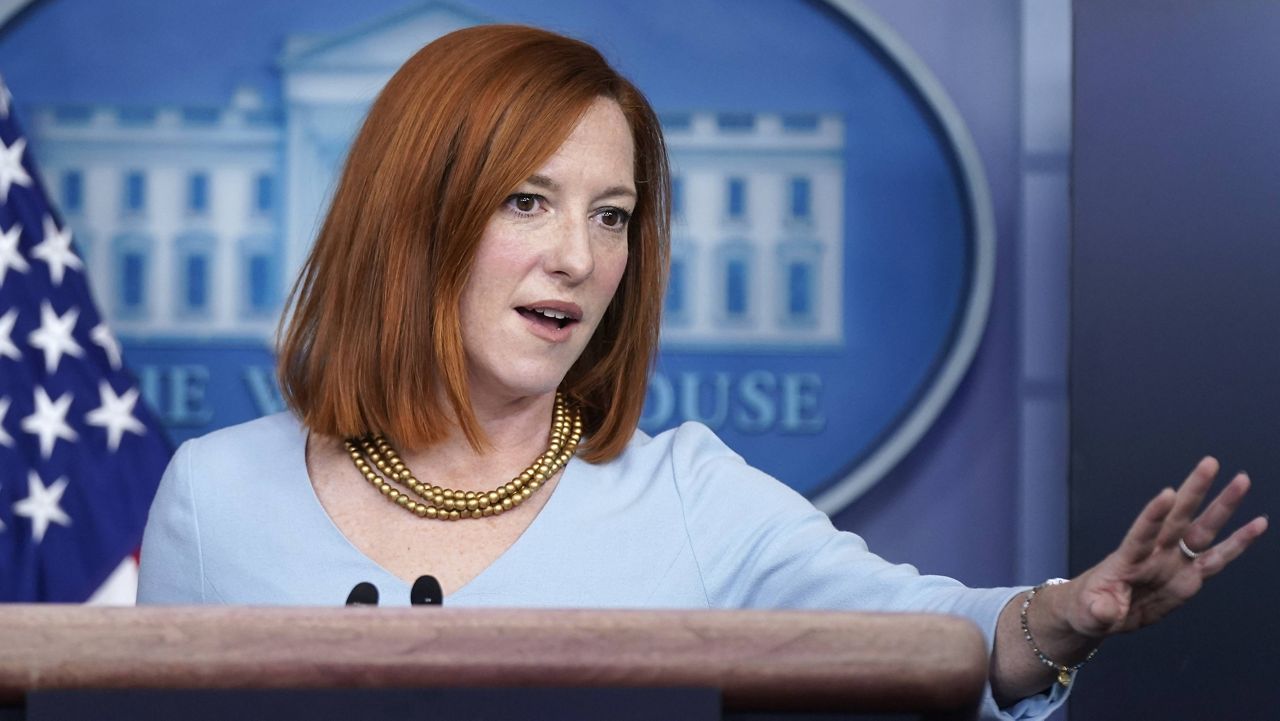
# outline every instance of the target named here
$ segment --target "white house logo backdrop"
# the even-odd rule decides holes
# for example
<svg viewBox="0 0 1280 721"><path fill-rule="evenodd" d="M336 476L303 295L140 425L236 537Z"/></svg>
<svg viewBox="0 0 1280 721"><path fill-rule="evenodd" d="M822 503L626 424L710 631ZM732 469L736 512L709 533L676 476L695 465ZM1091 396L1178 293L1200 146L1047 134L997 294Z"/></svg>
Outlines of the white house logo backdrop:
<svg viewBox="0 0 1280 721"><path fill-rule="evenodd" d="M989 202L966 134L926 72L877 20L852 1L731 4L691 0L633 3L369 0L358 4L296 0L153 3L142 0L42 0L0 30L0 66L30 128L31 146L84 262L101 311L120 337L146 398L176 441L283 408L273 377L272 342L285 294L312 241L349 142L374 95L404 59L438 35L476 23L515 22L542 26L591 41L646 92L662 117L674 168L674 239L661 354L641 425L651 433L691 419L707 424L749 460L834 511L853 499L909 449L944 404L968 364L985 318L992 266Z"/></svg>

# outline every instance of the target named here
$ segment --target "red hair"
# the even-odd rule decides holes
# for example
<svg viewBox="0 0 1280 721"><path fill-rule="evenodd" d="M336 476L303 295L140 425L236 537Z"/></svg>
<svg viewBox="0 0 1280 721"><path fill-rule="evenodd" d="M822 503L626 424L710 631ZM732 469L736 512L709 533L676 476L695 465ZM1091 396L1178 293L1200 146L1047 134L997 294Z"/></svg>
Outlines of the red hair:
<svg viewBox="0 0 1280 721"><path fill-rule="evenodd" d="M580 456L597 463L621 453L638 423L658 338L668 255L670 190L666 151L656 115L642 94L587 43L524 26L488 25L451 32L421 49L398 70L377 98L352 145L328 214L290 297L277 364L285 402L311 431L340 438L381 431L411 449L441 441L456 422L474 448L486 442L470 404L466 359L461 340L459 303L485 224L507 196L557 150L596 97L614 99L626 118L634 139L637 201L629 227L627 266L609 309L560 387L583 414L585 436Z"/></svg>

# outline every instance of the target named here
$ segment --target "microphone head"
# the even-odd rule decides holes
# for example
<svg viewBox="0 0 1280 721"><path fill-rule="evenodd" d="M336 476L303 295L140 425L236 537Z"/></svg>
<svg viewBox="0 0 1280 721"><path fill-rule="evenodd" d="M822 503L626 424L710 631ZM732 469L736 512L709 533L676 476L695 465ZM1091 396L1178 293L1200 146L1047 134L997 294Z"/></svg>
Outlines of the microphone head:
<svg viewBox="0 0 1280 721"><path fill-rule="evenodd" d="M379 593L377 588L371 582L360 582L354 586L346 601L346 606L377 606L379 599Z"/></svg>
<svg viewBox="0 0 1280 721"><path fill-rule="evenodd" d="M430 575L422 575L415 581L411 589L410 597L411 605L443 605L442 589L437 579Z"/></svg>

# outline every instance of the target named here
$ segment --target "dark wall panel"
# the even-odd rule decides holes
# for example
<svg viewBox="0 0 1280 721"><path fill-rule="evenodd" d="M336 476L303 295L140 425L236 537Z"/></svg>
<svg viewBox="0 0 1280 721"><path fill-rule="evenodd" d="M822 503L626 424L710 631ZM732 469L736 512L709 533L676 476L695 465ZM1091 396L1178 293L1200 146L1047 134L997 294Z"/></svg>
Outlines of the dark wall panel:
<svg viewBox="0 0 1280 721"><path fill-rule="evenodd" d="M1216 455L1226 474L1245 468L1256 482L1241 519L1280 508L1280 41L1280 2L1269 0L1075 1L1071 402L1071 566L1077 574L1112 549L1144 502L1163 486L1178 483L1202 454ZM1250 553L1160 626L1109 642L1082 674L1072 718L1265 719L1280 709L1280 629L1275 619L1280 600L1280 537L1273 528Z"/></svg>

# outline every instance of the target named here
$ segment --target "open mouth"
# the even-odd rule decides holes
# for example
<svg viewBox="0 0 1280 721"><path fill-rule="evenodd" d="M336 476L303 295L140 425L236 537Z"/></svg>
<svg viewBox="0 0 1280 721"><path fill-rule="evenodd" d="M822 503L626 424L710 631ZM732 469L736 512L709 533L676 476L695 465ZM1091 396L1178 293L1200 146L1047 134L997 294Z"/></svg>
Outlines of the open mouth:
<svg viewBox="0 0 1280 721"><path fill-rule="evenodd" d="M549 328L563 329L581 320L566 312L547 308L533 307L517 307L516 311L523 316Z"/></svg>

